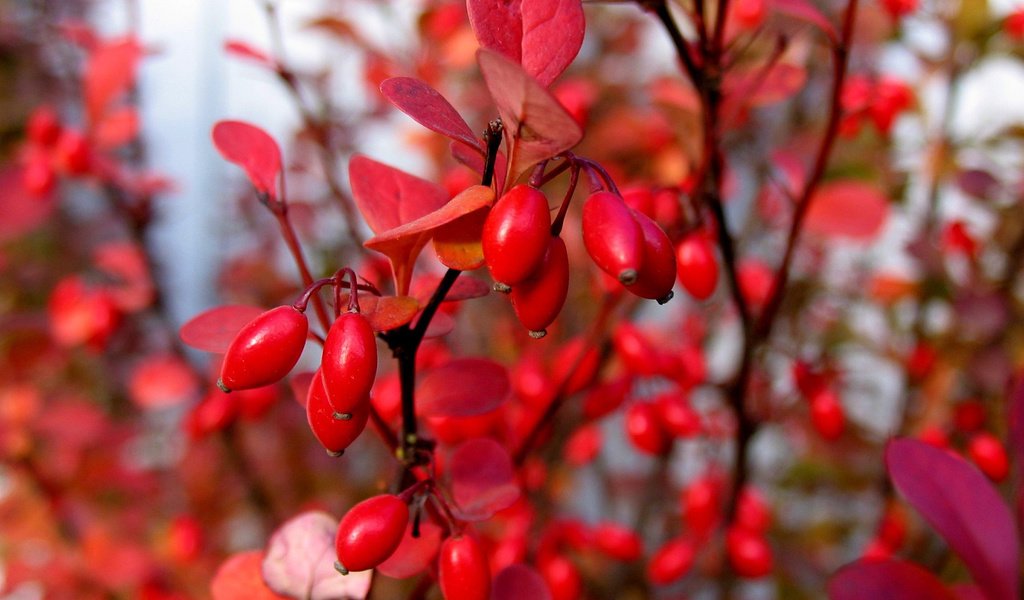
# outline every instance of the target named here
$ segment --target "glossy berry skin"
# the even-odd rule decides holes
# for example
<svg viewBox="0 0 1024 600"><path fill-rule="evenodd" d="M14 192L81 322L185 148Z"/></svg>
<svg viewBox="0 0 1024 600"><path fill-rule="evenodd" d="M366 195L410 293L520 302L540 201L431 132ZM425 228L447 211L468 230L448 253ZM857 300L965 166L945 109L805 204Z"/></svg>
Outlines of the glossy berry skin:
<svg viewBox="0 0 1024 600"><path fill-rule="evenodd" d="M714 249L706 236L700 233L696 233L688 236L682 240L676 248L677 274L680 283L693 298L700 300L704 300L711 296L717 287L719 276L719 269Z"/></svg>
<svg viewBox="0 0 1024 600"><path fill-rule="evenodd" d="M370 403L368 397L345 413L350 417L346 419L330 405L320 370L318 370L312 379L306 402L307 421L316 438L331 455L340 455L362 433L366 426L370 411Z"/></svg>
<svg viewBox="0 0 1024 600"><path fill-rule="evenodd" d="M540 561L538 569L550 592L552 600L578 600L582 595L582 581L578 570L574 564L564 556L556 554Z"/></svg>
<svg viewBox="0 0 1024 600"><path fill-rule="evenodd" d="M582 229L584 245L591 258L600 269L623 284L629 286L636 282L640 272L644 255L644 234L632 211L619 196L607 191L601 191L590 195L584 203L582 213Z"/></svg>
<svg viewBox="0 0 1024 600"><path fill-rule="evenodd" d="M716 479L709 477L703 477L692 482L683 490L681 498L681 510L685 522L690 532L699 537L709 533L717 524L720 517L720 484Z"/></svg>
<svg viewBox="0 0 1024 600"><path fill-rule="evenodd" d="M671 447L671 438L661 425L658 412L653 403L645 402L636 402L628 407L625 417L625 424L627 436L635 448L644 453L656 456L666 454Z"/></svg>
<svg viewBox="0 0 1024 600"><path fill-rule="evenodd" d="M30 116L26 126L26 133L29 140L34 143L44 147L52 146L59 139L62 129L60 119L56 112L51 107L43 106L34 110Z"/></svg>
<svg viewBox="0 0 1024 600"><path fill-rule="evenodd" d="M625 562L636 561L641 555L643 550L641 538L631 529L623 525L611 522L605 522L594 527L591 533L593 547L610 558Z"/></svg>
<svg viewBox="0 0 1024 600"><path fill-rule="evenodd" d="M842 405L834 392L827 388L823 388L811 398L811 420L816 431L826 440L835 440L841 436L845 428L845 417Z"/></svg>
<svg viewBox="0 0 1024 600"><path fill-rule="evenodd" d="M647 566L646 572L647 578L650 582L659 585L669 584L683 577L691 568L696 555L696 546L688 537L678 537L664 543L651 558Z"/></svg>
<svg viewBox="0 0 1024 600"><path fill-rule="evenodd" d="M365 316L356 312L347 312L341 314L333 323L326 338L322 355L321 370L329 401L334 410L340 413L350 412L368 397L376 376L377 366L377 351L375 333Z"/></svg>
<svg viewBox="0 0 1024 600"><path fill-rule="evenodd" d="M700 414L692 408L687 399L679 394L667 393L657 397L654 401L662 427L671 435L681 438L690 438L700 433L703 428Z"/></svg>
<svg viewBox="0 0 1024 600"><path fill-rule="evenodd" d="M995 482L1002 482L1009 475L1009 461L1005 447L994 435L986 432L975 434L970 440L967 447L967 454L983 473Z"/></svg>
<svg viewBox="0 0 1024 600"><path fill-rule="evenodd" d="M771 549L766 540L761 534L755 533L742 528L733 527L728 530L726 538L726 547L731 567L739 576L750 579L763 577L771 573L773 566L773 557Z"/></svg>
<svg viewBox="0 0 1024 600"><path fill-rule="evenodd" d="M481 239L483 255L492 277L495 281L511 286L515 286L530 277L540 266L549 245L550 231L550 211L546 197L540 190L526 185L518 185L500 198L491 210L484 223Z"/></svg>
<svg viewBox="0 0 1024 600"><path fill-rule="evenodd" d="M262 387L279 381L296 365L303 351L308 333L308 322L305 315L291 306L285 305L270 310L258 316L243 327L236 335L225 355L218 384L225 391Z"/></svg>
<svg viewBox="0 0 1024 600"><path fill-rule="evenodd" d="M550 236L548 246L548 250L540 266L530 278L513 287L509 296L517 318L531 333L532 337L543 337L546 329L557 317L566 300L569 280L569 262L565 243L560 237Z"/></svg>
<svg viewBox="0 0 1024 600"><path fill-rule="evenodd" d="M438 559L438 572L440 589L445 600L489 600L491 581L489 564L486 555L478 542L468 535L448 537L441 547Z"/></svg>
<svg viewBox="0 0 1024 600"><path fill-rule="evenodd" d="M363 571L375 568L390 557L403 539L409 520L409 511L405 502L397 496L389 494L383 494L366 499L352 507L341 519L336 538L336 550L338 561L345 572Z"/></svg>
<svg viewBox="0 0 1024 600"><path fill-rule="evenodd" d="M627 288L632 293L640 297L664 302L671 298L672 289L677 276L677 265L675 251L670 239L655 221L638 211L630 209L632 215L641 228L644 246L642 263L635 283Z"/></svg>

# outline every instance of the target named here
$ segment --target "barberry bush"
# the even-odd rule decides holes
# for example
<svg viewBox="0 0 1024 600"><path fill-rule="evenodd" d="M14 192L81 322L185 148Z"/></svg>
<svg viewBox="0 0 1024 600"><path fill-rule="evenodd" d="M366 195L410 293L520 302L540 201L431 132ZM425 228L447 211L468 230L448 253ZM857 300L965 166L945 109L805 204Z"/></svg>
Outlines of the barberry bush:
<svg viewBox="0 0 1024 600"><path fill-rule="evenodd" d="M278 2L262 0L271 46L224 39L223 51L290 95L301 124L281 140L265 132L269 114L238 114L210 125L210 143L239 176L214 198L231 217L221 233L238 239L219 260L219 303L179 324L169 311L174 298L151 233L172 183L147 159L138 75L157 48L131 30L112 36L90 27L85 2L0 3L6 88L0 195L0 593L10 598L270 599L442 598L446 600L630 598L1019 598L1024 494L1024 381L1021 377L1023 218L1021 123L979 102L978 74L994 68L1006 79L1021 65L1024 12L970 1L858 0L418 0L360 0L331 6L296 30L283 27ZM309 34L323 36L331 56L358 56L359 72L288 61L287 44ZM373 153L382 134L418 160Z"/></svg>

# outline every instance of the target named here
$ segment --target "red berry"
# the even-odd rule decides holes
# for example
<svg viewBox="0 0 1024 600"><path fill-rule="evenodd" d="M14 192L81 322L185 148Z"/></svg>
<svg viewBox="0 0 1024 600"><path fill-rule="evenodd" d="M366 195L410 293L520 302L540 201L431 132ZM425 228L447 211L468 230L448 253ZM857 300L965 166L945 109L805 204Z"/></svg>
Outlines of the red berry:
<svg viewBox="0 0 1024 600"><path fill-rule="evenodd" d="M765 499L757 489L748 485L740 493L737 503L734 525L755 533L764 534L770 525L772 517L770 509Z"/></svg>
<svg viewBox="0 0 1024 600"><path fill-rule="evenodd" d="M540 267L549 246L550 230L550 209L546 198L540 190L526 185L518 185L502 196L490 211L484 223L481 239L483 255L494 280L509 286L515 286L528 278Z"/></svg>
<svg viewBox="0 0 1024 600"><path fill-rule="evenodd" d="M80 132L73 130L66 130L61 133L54 150L56 163L67 173L74 175L83 175L89 171L91 164L91 149L88 141Z"/></svg>
<svg viewBox="0 0 1024 600"><path fill-rule="evenodd" d="M713 477L707 476L696 480L688 485L683 491L681 501L682 514L685 522L694 536L701 537L710 532L716 525L720 517L720 483Z"/></svg>
<svg viewBox="0 0 1024 600"><path fill-rule="evenodd" d="M551 370L552 379L557 382L565 381L564 395L572 395L588 387L596 377L601 363L600 352L598 348L588 344L586 337L581 335L571 339L561 346L555 356ZM567 372L575 366L572 374ZM578 358L583 353L582 359Z"/></svg>
<svg viewBox="0 0 1024 600"><path fill-rule="evenodd" d="M277 386L272 385L262 387L236 391L236 399L239 410L239 415L243 420L254 421L261 419L273 406L277 402L279 395Z"/></svg>
<svg viewBox="0 0 1024 600"><path fill-rule="evenodd" d="M567 297L569 280L569 266L567 250L564 242L559 236L550 236L547 251L542 262L531 277L512 288L510 298L517 318L531 333L532 337L543 337L548 326L557 318Z"/></svg>
<svg viewBox="0 0 1024 600"><path fill-rule="evenodd" d="M671 298L672 288L676 279L677 271L675 251L670 240L663 230L652 220L641 212L630 209L634 218L640 226L644 243L642 264L635 283L626 289L640 297L657 300L662 303Z"/></svg>
<svg viewBox="0 0 1024 600"><path fill-rule="evenodd" d="M616 326L612 334L612 343L616 353L630 372L637 375L654 375L658 369L658 361L652 359L658 354L654 346L643 332L635 325L629 322L623 321Z"/></svg>
<svg viewBox="0 0 1024 600"><path fill-rule="evenodd" d="M774 275L771 269L764 263L758 260L746 260L739 265L737 272L738 283L743 296L751 307L758 308L763 306L772 292L774 285Z"/></svg>
<svg viewBox="0 0 1024 600"><path fill-rule="evenodd" d="M312 379L306 402L307 421L315 436L328 452L335 455L342 453L364 430L368 420L370 409L369 397L364 397L362 402L353 406L345 413L338 412L330 405L322 377L322 373L319 369Z"/></svg>
<svg viewBox="0 0 1024 600"><path fill-rule="evenodd" d="M591 388L584 397L583 408L584 416L588 419L598 419L614 411L621 405L632 386L632 378L627 375L606 383L602 383Z"/></svg>
<svg viewBox="0 0 1024 600"><path fill-rule="evenodd" d="M688 572L694 562L696 551L694 543L687 537L677 537L663 544L650 559L646 571L648 580L657 585L665 585L678 580Z"/></svg>
<svg viewBox="0 0 1024 600"><path fill-rule="evenodd" d="M71 275L60 280L51 293L47 307L51 333L60 346L70 347L84 344L91 348L102 349L117 327L120 320L120 315L110 294L106 289L94 287L86 283L84 279L76 275Z"/></svg>
<svg viewBox="0 0 1024 600"><path fill-rule="evenodd" d="M569 438L566 442L563 451L564 460L571 466L578 467L588 464L597 456L600 451L603 438L601 429L595 423L589 423L578 428Z"/></svg>
<svg viewBox="0 0 1024 600"><path fill-rule="evenodd" d="M986 412L983 404L977 400L967 400L956 405L954 409L953 422L956 428L962 432L969 433L977 431L983 428L986 421Z"/></svg>
<svg viewBox="0 0 1024 600"><path fill-rule="evenodd" d="M662 428L658 413L653 404L648 402L636 402L627 409L625 417L625 425L628 438L635 447L642 452L653 455L663 455L671 449L671 439L666 431Z"/></svg>
<svg viewBox="0 0 1024 600"><path fill-rule="evenodd" d="M467 534L446 539L441 547L438 562L439 584L444 600L487 600L490 596L490 572L487 558L478 542Z"/></svg>
<svg viewBox="0 0 1024 600"><path fill-rule="evenodd" d="M570 560L561 555L556 554L540 561L538 569L548 588L551 593L551 600L578 600L582 594L582 581L578 569Z"/></svg>
<svg viewBox="0 0 1024 600"><path fill-rule="evenodd" d="M334 410L340 413L346 413L362 403L369 395L376 376L377 366L377 351L375 333L365 316L356 312L347 312L341 314L333 323L326 338L322 355L321 370L329 401Z"/></svg>
<svg viewBox="0 0 1024 600"><path fill-rule="evenodd" d="M621 283L628 286L636 282L641 268L644 255L644 236L640 225L633 216L631 209L620 198L611 192L601 191L590 195L584 203L582 214L582 228L584 244L588 253L598 267Z"/></svg>
<svg viewBox="0 0 1024 600"><path fill-rule="evenodd" d="M35 109L30 116L27 124L26 131L28 139L32 142L41 146L47 147L53 145L57 140L61 133L61 125L59 117L51 107L47 106L42 106Z"/></svg>
<svg viewBox="0 0 1024 600"><path fill-rule="evenodd" d="M396 495L385 494L369 498L353 506L340 521L336 539L336 551L340 569L344 573L373 569L390 557L402 540L409 520L409 511L405 502Z"/></svg>
<svg viewBox="0 0 1024 600"><path fill-rule="evenodd" d="M835 440L841 436L845 427L845 415L839 399L831 389L824 388L812 397L810 407L812 424L821 436L827 440Z"/></svg>
<svg viewBox="0 0 1024 600"><path fill-rule="evenodd" d="M1009 461L1005 448L998 438L987 432L975 434L970 440L967 447L967 454L983 473L995 482L1001 482L1006 478L1009 472Z"/></svg>
<svg viewBox="0 0 1024 600"><path fill-rule="evenodd" d="M763 535L741 528L733 527L728 530L726 538L727 553L733 570L742 577L749 578L758 578L763 577L771 573L773 566L773 558L771 549Z"/></svg>
<svg viewBox="0 0 1024 600"><path fill-rule="evenodd" d="M197 404L192 409L184 423L186 430L193 439L199 439L211 433L222 430L232 423L238 416L238 403L236 398L215 388L209 393Z"/></svg>
<svg viewBox="0 0 1024 600"><path fill-rule="evenodd" d="M245 325L236 335L225 355L218 384L225 391L262 387L279 381L295 366L303 351L308 333L308 322L305 315L291 306L285 305L266 311Z"/></svg>
<svg viewBox="0 0 1024 600"><path fill-rule="evenodd" d="M640 557L643 551L641 539L633 530L623 525L611 522L605 522L594 527L592 531L592 542L595 549L611 558L625 562L635 561Z"/></svg>
<svg viewBox="0 0 1024 600"><path fill-rule="evenodd" d="M676 249L677 267L677 276L680 283L690 295L699 300L707 299L715 290L718 284L719 270L714 250L708 238L703 233L695 233L686 237L681 241Z"/></svg>
<svg viewBox="0 0 1024 600"><path fill-rule="evenodd" d="M25 165L22 175L22 184L25 190L32 196L38 198L47 196L52 192L56 184L56 176L53 168L45 154L33 153Z"/></svg>
<svg viewBox="0 0 1024 600"><path fill-rule="evenodd" d="M690 405L686 398L678 393L667 393L659 396L654 400L663 427L666 431L674 436L682 438L688 438L699 434L702 429L701 417Z"/></svg>
<svg viewBox="0 0 1024 600"><path fill-rule="evenodd" d="M1007 16L1003 24L1003 33L1012 40L1019 41L1024 40L1024 8L1019 8Z"/></svg>
<svg viewBox="0 0 1024 600"><path fill-rule="evenodd" d="M733 22L742 29L751 30L760 26L766 17L767 11L765 0L737 0L729 5L729 13L730 21Z"/></svg>
<svg viewBox="0 0 1024 600"><path fill-rule="evenodd" d="M196 518L188 515L180 515L172 520L168 528L167 537L168 552L173 560L180 563L187 563L196 559L202 551L204 536L202 526Z"/></svg>
<svg viewBox="0 0 1024 600"><path fill-rule="evenodd" d="M894 20L913 12L917 9L918 0L881 0L884 8Z"/></svg>

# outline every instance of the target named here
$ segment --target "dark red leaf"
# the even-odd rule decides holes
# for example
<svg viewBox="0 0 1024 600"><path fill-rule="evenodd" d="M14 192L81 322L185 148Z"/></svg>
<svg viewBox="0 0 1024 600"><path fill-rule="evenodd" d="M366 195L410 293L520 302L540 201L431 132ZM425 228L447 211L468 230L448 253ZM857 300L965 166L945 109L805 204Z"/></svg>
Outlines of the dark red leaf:
<svg viewBox="0 0 1024 600"><path fill-rule="evenodd" d="M512 462L507 452L500 444L489 438L477 438L462 443L452 454L449 464L449 473L453 498L456 504L457 516L463 520L474 521L486 520L499 511L512 505L519 497L520 491L516 482Z"/></svg>
<svg viewBox="0 0 1024 600"><path fill-rule="evenodd" d="M887 468L894 485L944 539L952 550L957 553L972 574L977 584L992 598L1018 598L1019 543L1012 515L997 491L981 472L961 458L922 442L910 439L895 439L888 443L885 454Z"/></svg>
<svg viewBox="0 0 1024 600"><path fill-rule="evenodd" d="M492 288L486 281L470 276L464 275L457 279L445 297L445 302L459 301L487 296ZM411 295L417 299L424 306L429 300L441 281L441 277L433 275L418 276L413 282L411 288Z"/></svg>
<svg viewBox="0 0 1024 600"><path fill-rule="evenodd" d="M412 521L407 526L406 532L399 546L391 556L377 567L377 571L386 576L398 579L404 579L425 571L433 561L439 549L442 539L442 529L432 522L425 519L420 522L420 537L412 537Z"/></svg>
<svg viewBox="0 0 1024 600"><path fill-rule="evenodd" d="M584 135L578 124L552 95L518 65L496 52L481 48L476 56L487 86L501 116L506 137L506 145L509 163L506 181L515 181L525 171L540 161L554 156L575 146Z"/></svg>
<svg viewBox="0 0 1024 600"><path fill-rule="evenodd" d="M251 182L257 190L273 198L277 197L276 179L281 170L281 152L275 140L263 130L251 124L239 121L221 121L214 125L212 135L213 141L218 150L225 159L244 169Z"/></svg>
<svg viewBox="0 0 1024 600"><path fill-rule="evenodd" d="M823 185L813 194L805 220L805 226L807 230L826 237L840 237L857 241L871 241L877 236L887 219L889 212L888 200L884 193L873 185L853 180L831 182Z"/></svg>
<svg viewBox="0 0 1024 600"><path fill-rule="evenodd" d="M373 571L357 572L344 576L335 570L335 538L338 527L338 520L324 512L310 511L291 518L275 531L269 540L261 566L262 579L274 591L292 598L307 598L311 600L361 599L368 595Z"/></svg>
<svg viewBox="0 0 1024 600"><path fill-rule="evenodd" d="M522 38L521 62L525 71L534 77L544 86L548 86L564 71L577 55L582 45L585 28L585 21L581 0L522 0Z"/></svg>
<svg viewBox="0 0 1024 600"><path fill-rule="evenodd" d="M831 22L808 0L773 0L770 5L774 10L792 17L805 21L814 25L821 29L833 42L837 41L836 31Z"/></svg>
<svg viewBox="0 0 1024 600"><path fill-rule="evenodd" d="M447 100L438 92L423 81L407 77L397 77L385 80L380 87L382 93L393 105L423 126L435 132L446 136L455 141L463 143L482 154L483 150L480 143L469 126Z"/></svg>
<svg viewBox="0 0 1024 600"><path fill-rule="evenodd" d="M478 415L492 411L507 400L510 388L509 376L505 367L491 360L483 358L458 358L425 372L417 388L417 400L420 411L426 416L441 416L462 417Z"/></svg>
<svg viewBox="0 0 1024 600"><path fill-rule="evenodd" d="M520 600L528 598L532 600L552 600L551 593L543 578L532 567L522 564L513 564L501 570L493 579L491 600Z"/></svg>
<svg viewBox="0 0 1024 600"><path fill-rule="evenodd" d="M185 344L200 350L216 353L224 353L240 329L256 317L263 313L265 309L257 307L241 305L227 305L210 309L197 315L185 323L179 330L179 336Z"/></svg>
<svg viewBox="0 0 1024 600"><path fill-rule="evenodd" d="M901 560L861 560L845 566L831 577L828 584L828 600L954 600L953 594L932 574L916 564Z"/></svg>
<svg viewBox="0 0 1024 600"><path fill-rule="evenodd" d="M0 216L0 241L15 238L45 223L53 212L55 205L52 194L41 197L35 197L26 190L23 184L23 169L12 165L0 168Z"/></svg>
<svg viewBox="0 0 1024 600"><path fill-rule="evenodd" d="M448 195L441 186L394 168L361 155L355 155L349 163L350 182L354 199L366 222L375 234L386 232L438 209L448 201Z"/></svg>
<svg viewBox="0 0 1024 600"><path fill-rule="evenodd" d="M104 41L92 52L85 67L83 79L86 114L89 124L97 124L114 100L127 91L135 79L137 65L143 53L143 48L133 36L120 39Z"/></svg>

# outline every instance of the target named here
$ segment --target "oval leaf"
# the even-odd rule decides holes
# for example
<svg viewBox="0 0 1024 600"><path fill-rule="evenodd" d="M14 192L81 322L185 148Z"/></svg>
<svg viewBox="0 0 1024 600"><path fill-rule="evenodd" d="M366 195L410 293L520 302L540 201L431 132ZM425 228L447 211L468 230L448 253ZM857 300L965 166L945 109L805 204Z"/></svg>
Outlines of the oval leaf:
<svg viewBox="0 0 1024 600"><path fill-rule="evenodd" d="M522 564L513 564L503 569L495 577L492 584L491 600L519 600L528 598L532 600L551 600L551 593L544 580L532 567Z"/></svg>
<svg viewBox="0 0 1024 600"><path fill-rule="evenodd" d="M343 576L335 570L335 538L338 526L338 520L323 512L311 511L294 517L282 525L270 538L261 566L262 577L268 586L276 592L294 598L307 598L311 600L361 600L368 595L373 571L358 572Z"/></svg>
<svg viewBox="0 0 1024 600"><path fill-rule="evenodd" d="M856 181L847 180L833 182L822 185L812 196L805 220L805 228L823 236L840 237L856 241L871 241L877 236L886 220L889 212L888 198L880 190L872 185Z"/></svg>
<svg viewBox="0 0 1024 600"><path fill-rule="evenodd" d="M89 57L83 77L84 93L86 112L89 123L94 125L99 123L112 102L129 89L135 79L137 65L142 56L143 48L133 36L127 38L105 41L95 48Z"/></svg>
<svg viewBox="0 0 1024 600"><path fill-rule="evenodd" d="M585 20L581 0L522 0L522 21L521 62L525 71L534 77L542 86L548 86L569 66L580 50L584 38Z"/></svg>
<svg viewBox="0 0 1024 600"><path fill-rule="evenodd" d="M179 333L181 340L187 345L202 351L217 353L225 353L240 329L264 312L264 308L242 305L226 305L207 310L194 317L181 326Z"/></svg>
<svg viewBox="0 0 1024 600"><path fill-rule="evenodd" d="M480 46L498 52L517 63L521 62L523 29L522 8L522 0L468 0L467 7L470 24Z"/></svg>
<svg viewBox="0 0 1024 600"><path fill-rule="evenodd" d="M469 521L481 521L489 518L499 511L511 506L519 497L520 491L516 482L511 458L502 446L490 438L478 438L464 442L452 454L449 465L452 495L456 505L458 518ZM516 597L534 597L528 595Z"/></svg>
<svg viewBox="0 0 1024 600"><path fill-rule="evenodd" d="M281 170L281 153L278 145L272 137L260 128L245 122L228 120L218 122L214 127L212 133L213 142L220 153L225 159L243 169L253 185L258 191L276 199L276 179Z"/></svg>
<svg viewBox="0 0 1024 600"><path fill-rule="evenodd" d="M845 566L832 576L828 584L828 600L955 600L953 594L932 574L918 565L905 561L892 559L883 561L873 560L861 560Z"/></svg>
<svg viewBox="0 0 1024 600"><path fill-rule="evenodd" d="M397 579L402 579L410 577L425 571L432 563L439 549L442 539L442 529L432 522L424 519L420 524L420 537L412 537L412 521L407 526L406 532L400 544L393 554L384 562L376 568L383 575Z"/></svg>
<svg viewBox="0 0 1024 600"><path fill-rule="evenodd" d="M388 231L429 213L443 206L450 199L444 189L436 184L361 155L355 155L349 163L349 174L353 197L359 209L370 228L376 234Z"/></svg>
<svg viewBox="0 0 1024 600"><path fill-rule="evenodd" d="M480 279L466 275L463 275L457 279L442 301L447 302L459 301L487 296L491 290L491 286L486 282ZM419 276L413 281L411 294L423 305L427 304L441 281L442 277L431 275Z"/></svg>
<svg viewBox="0 0 1024 600"><path fill-rule="evenodd" d="M433 246L439 261L447 267L462 271L469 271L477 269L483 266L485 261L482 249L482 230L489 211L485 208L475 211L437 229L433 237Z"/></svg>
<svg viewBox="0 0 1024 600"><path fill-rule="evenodd" d="M578 124L552 95L518 65L496 52L483 48L478 51L477 57L479 65L489 91L496 104L503 123L508 151L508 173L506 181L516 181L521 174L538 162L552 157L575 146L584 135Z"/></svg>
<svg viewBox="0 0 1024 600"><path fill-rule="evenodd" d="M885 454L887 468L894 485L946 541L951 549L956 552L973 575L975 581L992 598L1018 598L1019 543L1011 512L991 483L975 467L958 457L919 441L910 439L897 439L889 442Z"/></svg>
<svg viewBox="0 0 1024 600"><path fill-rule="evenodd" d="M433 88L421 80L408 77L394 77L382 82L380 88L382 93L389 102L414 120L428 129L473 148L482 154L483 150L480 143L469 126L447 100Z"/></svg>
<svg viewBox="0 0 1024 600"><path fill-rule="evenodd" d="M459 358L425 372L417 388L417 398L420 411L424 416L453 417L461 417L478 415L490 412L505 402L509 396L510 382L508 373L504 366L485 358Z"/></svg>
<svg viewBox="0 0 1024 600"><path fill-rule="evenodd" d="M287 597L279 595L269 588L262 578L261 568L264 552L255 550L236 554L228 558L218 569L211 582L211 593L213 600L283 600Z"/></svg>

